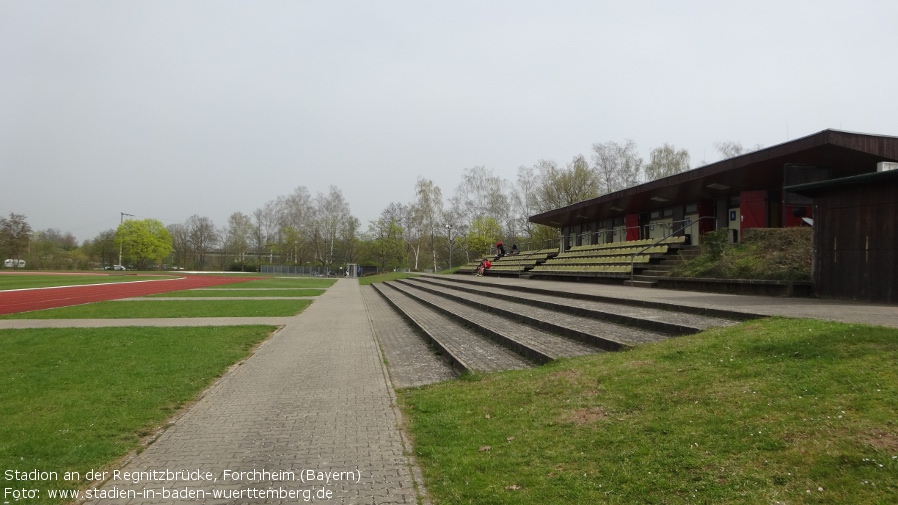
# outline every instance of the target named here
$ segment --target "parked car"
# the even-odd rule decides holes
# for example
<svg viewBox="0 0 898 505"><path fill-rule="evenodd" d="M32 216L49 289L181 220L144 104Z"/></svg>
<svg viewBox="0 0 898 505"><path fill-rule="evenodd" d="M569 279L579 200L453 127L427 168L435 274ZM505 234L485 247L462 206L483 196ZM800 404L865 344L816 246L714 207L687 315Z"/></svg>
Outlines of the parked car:
<svg viewBox="0 0 898 505"><path fill-rule="evenodd" d="M118 271L123 271L127 270L125 266L121 265L113 265L113 270Z"/></svg>
<svg viewBox="0 0 898 505"><path fill-rule="evenodd" d="M15 259L6 259L4 262L4 267L9 268L25 268L26 263L25 260Z"/></svg>

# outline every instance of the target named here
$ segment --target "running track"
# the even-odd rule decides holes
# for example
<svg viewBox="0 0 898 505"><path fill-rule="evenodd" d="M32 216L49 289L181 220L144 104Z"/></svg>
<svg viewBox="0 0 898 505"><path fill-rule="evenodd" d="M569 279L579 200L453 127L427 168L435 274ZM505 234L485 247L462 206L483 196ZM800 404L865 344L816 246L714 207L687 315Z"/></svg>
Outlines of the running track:
<svg viewBox="0 0 898 505"><path fill-rule="evenodd" d="M0 315L68 306L117 299L134 297L248 281L256 278L211 276L187 276L175 279L168 279L124 282L120 283L42 288L23 290L0 291Z"/></svg>

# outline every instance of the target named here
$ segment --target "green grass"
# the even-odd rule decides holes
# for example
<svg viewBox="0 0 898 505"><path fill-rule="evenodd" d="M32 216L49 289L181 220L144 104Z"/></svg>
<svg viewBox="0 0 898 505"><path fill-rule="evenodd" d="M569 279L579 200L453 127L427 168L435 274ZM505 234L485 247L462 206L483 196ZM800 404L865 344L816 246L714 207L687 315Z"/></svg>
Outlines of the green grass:
<svg viewBox="0 0 898 505"><path fill-rule="evenodd" d="M145 281L151 278L145 276L125 275L117 274L85 275L30 275L26 274L6 275L0 275L0 290L23 289L29 289L58 286L78 285ZM155 279L176 278L172 276L159 276L151 277Z"/></svg>
<svg viewBox="0 0 898 505"><path fill-rule="evenodd" d="M767 319L639 347L632 350L561 361L535 369L469 377L428 387L400 391L399 401L407 418L417 460L422 465L428 491L435 504L656 503L771 504L775 503L884 504L898 501L898 329L805 320Z"/></svg>
<svg viewBox="0 0 898 505"><path fill-rule="evenodd" d="M326 289L332 286L336 281L336 279L303 277L286 277L284 278L271 278L244 282L237 285L229 285L227 289L247 289L270 288L292 288L303 289L307 288L322 289Z"/></svg>
<svg viewBox="0 0 898 505"><path fill-rule="evenodd" d="M0 316L0 319L107 319L130 318L177 318L200 317L274 317L291 316L297 314L306 308L313 300L194 300L167 300L109 301Z"/></svg>
<svg viewBox="0 0 898 505"><path fill-rule="evenodd" d="M219 297L223 298L234 297L299 297L320 296L326 291L323 289L291 289L287 288L262 290L238 289L215 288L213 289L199 289L149 295L148 298L183 297L183 298L206 297Z"/></svg>
<svg viewBox="0 0 898 505"><path fill-rule="evenodd" d="M804 227L760 229L749 229L739 244L729 244L729 230L720 230L703 235L701 241L702 254L672 271L670 275L676 277L739 279L807 281L811 280L811 268L813 247L812 240L812 229Z"/></svg>
<svg viewBox="0 0 898 505"><path fill-rule="evenodd" d="M369 285L374 283L383 282L415 277L419 275L419 274L403 272L389 272L381 274L371 275L359 278L359 285Z"/></svg>
<svg viewBox="0 0 898 505"><path fill-rule="evenodd" d="M59 472L78 471L83 476L90 469L102 470L127 453L139 447L140 439L160 427L173 413L207 387L232 364L248 355L253 347L268 336L273 328L265 326L170 328L125 328L0 330L0 416L0 467L4 470L38 470ZM84 487L84 479L73 482L43 482L7 481L3 487L44 489ZM30 504L51 503L42 492L43 499L23 501Z"/></svg>

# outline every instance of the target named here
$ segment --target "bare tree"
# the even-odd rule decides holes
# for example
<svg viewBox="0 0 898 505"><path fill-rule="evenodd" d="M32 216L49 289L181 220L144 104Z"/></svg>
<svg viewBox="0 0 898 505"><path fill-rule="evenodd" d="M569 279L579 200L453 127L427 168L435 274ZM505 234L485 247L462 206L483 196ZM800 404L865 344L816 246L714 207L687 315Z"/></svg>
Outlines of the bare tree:
<svg viewBox="0 0 898 505"><path fill-rule="evenodd" d="M303 186L296 187L293 193L283 199L281 216L280 233L285 239L289 239L284 248L289 258L295 263L302 264L311 242L316 214L316 210L311 193Z"/></svg>
<svg viewBox="0 0 898 505"><path fill-rule="evenodd" d="M340 230L339 239L342 250L342 255L345 262L350 263L355 263L358 252L359 236L361 224L357 217L350 215L343 220Z"/></svg>
<svg viewBox="0 0 898 505"><path fill-rule="evenodd" d="M401 222L406 211L406 207L400 203L393 202L382 211L379 219L370 223L368 232L370 239L369 246L370 254L379 265L381 270L393 269L407 264L406 252L407 248L403 236Z"/></svg>
<svg viewBox="0 0 898 505"><path fill-rule="evenodd" d="M248 251L253 229L253 223L251 217L241 212L233 212L228 220L228 224L223 233L224 241L223 248L233 255L235 261L245 263L245 255Z"/></svg>
<svg viewBox="0 0 898 505"><path fill-rule="evenodd" d="M96 266L101 267L114 264L117 258L117 250L115 246L115 230L110 229L100 233L91 240L85 241L82 248L88 256L88 260Z"/></svg>
<svg viewBox="0 0 898 505"><path fill-rule="evenodd" d="M740 142L734 141L719 141L714 143L715 148L721 156L721 159L727 159L749 153L763 148L763 145L757 144L751 147L744 147Z"/></svg>
<svg viewBox="0 0 898 505"><path fill-rule="evenodd" d="M593 166L598 175L601 185L599 194L611 193L637 185L640 181L643 161L638 155L636 144L632 140L628 140L623 144L609 141L603 144L597 143L593 145Z"/></svg>
<svg viewBox="0 0 898 505"><path fill-rule="evenodd" d="M432 258L434 271L438 271L437 262L437 237L441 235L444 226L443 221L443 206L441 189L428 179L418 178L416 185L416 199L411 208L413 226L418 229L420 237L427 237L430 251ZM415 269L419 268L416 254Z"/></svg>
<svg viewBox="0 0 898 505"><path fill-rule="evenodd" d="M340 189L332 185L327 196L319 192L315 199L316 217L313 224L312 243L317 260L321 262L323 266L330 266L335 261L334 252L339 232L345 220L351 217L349 206L345 200Z"/></svg>
<svg viewBox="0 0 898 505"><path fill-rule="evenodd" d="M464 169L463 179L456 191L456 196L465 210L465 217L469 224L475 217L490 216L502 223L508 208L508 200L504 190L508 184L483 166L477 166L470 169Z"/></svg>
<svg viewBox="0 0 898 505"><path fill-rule="evenodd" d="M275 240L278 229L279 214L277 201L269 201L261 208L256 209L253 213L253 225L250 237L250 244L254 253L257 255L257 261L261 262L261 257L269 248L271 243Z"/></svg>
<svg viewBox="0 0 898 505"><path fill-rule="evenodd" d="M538 192L540 184L539 171L540 162L534 167L519 166L516 182L509 198L510 210L514 224L515 236L522 235L532 239L533 223L529 222L529 217L540 212Z"/></svg>
<svg viewBox="0 0 898 505"><path fill-rule="evenodd" d="M460 237L467 235L473 222L479 218L489 217L508 228L511 214L507 193L508 183L482 166L477 166L464 171L463 180L456 189L455 195L450 199L450 214L457 223L457 227L453 228L453 232ZM465 250L469 259L472 252L466 245ZM502 236L507 232L503 229Z"/></svg>
<svg viewBox="0 0 898 505"><path fill-rule="evenodd" d="M672 145L665 143L663 146L653 149L650 154L650 161L645 168L645 176L648 181L660 179L666 177L689 170L690 166L689 162L690 158L688 151L684 149L678 150Z"/></svg>
<svg viewBox="0 0 898 505"><path fill-rule="evenodd" d="M210 218L194 215L187 219L186 224L188 239L194 259L194 266L200 270L204 269L206 264L207 254L213 250L218 244L219 240L218 232Z"/></svg>
<svg viewBox="0 0 898 505"><path fill-rule="evenodd" d="M540 167L540 185L537 192L539 206L543 211L562 207L599 196L600 181L597 173L590 169L588 162L582 155L577 155L565 168L561 169L551 162L544 162Z"/></svg>
<svg viewBox="0 0 898 505"><path fill-rule="evenodd" d="M191 249L188 229L185 224L172 224L167 227L172 239L172 266L182 268L187 264Z"/></svg>

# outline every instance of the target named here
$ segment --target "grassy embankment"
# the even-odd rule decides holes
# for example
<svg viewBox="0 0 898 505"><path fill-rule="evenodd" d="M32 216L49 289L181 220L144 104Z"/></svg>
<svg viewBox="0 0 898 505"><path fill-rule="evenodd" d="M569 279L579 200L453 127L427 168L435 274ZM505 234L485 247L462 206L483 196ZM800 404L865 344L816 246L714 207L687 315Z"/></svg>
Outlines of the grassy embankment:
<svg viewBox="0 0 898 505"><path fill-rule="evenodd" d="M811 281L812 241L812 229L805 227L787 228L753 229L746 233L741 243L729 244L728 230L721 230L703 235L701 246L702 254L689 262L671 272L670 276L679 277L778 280Z"/></svg>
<svg viewBox="0 0 898 505"><path fill-rule="evenodd" d="M809 320L766 319L638 347L628 352L602 354L562 361L534 369L468 377L427 387L400 391L399 397L432 500L437 504L654 503L774 504L779 503L886 504L898 501L898 330Z"/></svg>

